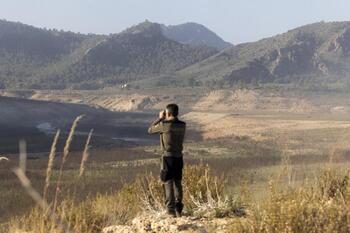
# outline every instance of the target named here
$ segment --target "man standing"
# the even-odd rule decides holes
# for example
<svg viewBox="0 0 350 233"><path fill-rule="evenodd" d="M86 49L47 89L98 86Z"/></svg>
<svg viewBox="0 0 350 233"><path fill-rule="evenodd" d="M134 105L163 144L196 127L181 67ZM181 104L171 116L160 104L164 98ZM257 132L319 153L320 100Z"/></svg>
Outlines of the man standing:
<svg viewBox="0 0 350 233"><path fill-rule="evenodd" d="M148 131L149 134L160 134L160 141L162 152L162 161L160 179L164 182L167 213L172 216L180 217L183 207L182 198L183 196L181 180L182 182L183 156L183 145L186 127L186 123L178 119L179 107L175 104L170 104L166 106L166 110L159 113L159 119L153 122Z"/></svg>

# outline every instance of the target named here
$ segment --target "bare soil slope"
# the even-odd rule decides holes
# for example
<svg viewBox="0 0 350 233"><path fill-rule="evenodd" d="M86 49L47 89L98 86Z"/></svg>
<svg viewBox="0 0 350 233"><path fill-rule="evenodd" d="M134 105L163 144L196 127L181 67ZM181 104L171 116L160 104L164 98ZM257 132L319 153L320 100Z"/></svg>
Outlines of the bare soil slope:
<svg viewBox="0 0 350 233"><path fill-rule="evenodd" d="M291 92L282 92L259 90L250 90L246 89L232 90L225 90L205 91L191 90L181 91L170 91L166 90L162 91L142 91L132 92L116 91L112 93L103 93L74 91L70 92L46 91L36 91L30 94L26 93L22 94L11 92L3 92L2 95L11 96L15 95L37 100L42 100L69 103L78 103L106 109L113 111L123 111L127 112L156 110L163 109L166 104L173 102L178 103L181 107L187 111L221 112L236 113L287 113L308 114L312 113L333 114L345 114L350 112L350 104L347 100L349 96L346 95L340 96L332 94L298 94Z"/></svg>

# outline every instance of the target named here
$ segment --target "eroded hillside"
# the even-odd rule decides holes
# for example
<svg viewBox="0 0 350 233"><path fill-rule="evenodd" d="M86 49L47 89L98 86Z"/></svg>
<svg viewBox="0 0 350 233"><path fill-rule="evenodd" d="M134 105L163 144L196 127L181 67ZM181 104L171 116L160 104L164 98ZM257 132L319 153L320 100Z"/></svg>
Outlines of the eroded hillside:
<svg viewBox="0 0 350 233"><path fill-rule="evenodd" d="M149 111L163 109L166 104L173 102L178 103L181 107L187 111L220 112L238 113L242 112L249 113L268 113L272 112L279 113L291 113L310 114L314 113L331 114L344 114L349 112L350 108L346 94L332 94L326 95L314 93L304 94L289 92L282 92L259 90L240 89L234 90L218 90L207 92L184 89L176 92L166 91L160 91L152 93L143 91L135 92L113 92L105 93L73 91L62 92L54 91L15 92L7 91L1 93L5 96L14 96L38 100L42 100L69 103L78 103L106 109L113 111Z"/></svg>

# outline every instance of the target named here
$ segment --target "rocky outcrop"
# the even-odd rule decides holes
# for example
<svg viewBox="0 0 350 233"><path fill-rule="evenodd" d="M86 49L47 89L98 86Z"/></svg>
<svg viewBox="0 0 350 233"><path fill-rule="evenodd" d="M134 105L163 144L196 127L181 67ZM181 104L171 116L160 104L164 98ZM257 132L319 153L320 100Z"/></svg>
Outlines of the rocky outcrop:
<svg viewBox="0 0 350 233"><path fill-rule="evenodd" d="M219 233L229 232L230 223L235 220L234 218L218 219L210 219L191 217L187 217L173 218L161 213L145 213L140 216L135 218L130 225L120 225L110 226L103 229L103 233L179 233L177 232L186 233L205 233L210 232L209 229Z"/></svg>
<svg viewBox="0 0 350 233"><path fill-rule="evenodd" d="M350 22L337 22L329 23L322 22L308 25L294 29L282 34L255 42L241 44L226 49L217 55L210 57L199 63L189 67L181 71L181 75L195 77L196 80L218 79L223 78L225 84L233 86L243 83L248 83L252 84L261 83L275 83L282 84L291 83L299 85L306 83L309 87L314 88L313 85L322 90L324 83L328 84L334 83L335 80L347 83L350 72L349 64L350 60Z"/></svg>
<svg viewBox="0 0 350 233"><path fill-rule="evenodd" d="M314 40L309 40L305 41L297 42L289 46L282 48L278 48L276 58L272 63L271 72L274 76L281 77L286 76L290 74L297 73L310 72L314 68L312 63L312 59L314 55L315 51L315 44Z"/></svg>
<svg viewBox="0 0 350 233"><path fill-rule="evenodd" d="M346 28L343 32L330 43L328 51L340 51L345 55L349 55L350 53L350 28Z"/></svg>

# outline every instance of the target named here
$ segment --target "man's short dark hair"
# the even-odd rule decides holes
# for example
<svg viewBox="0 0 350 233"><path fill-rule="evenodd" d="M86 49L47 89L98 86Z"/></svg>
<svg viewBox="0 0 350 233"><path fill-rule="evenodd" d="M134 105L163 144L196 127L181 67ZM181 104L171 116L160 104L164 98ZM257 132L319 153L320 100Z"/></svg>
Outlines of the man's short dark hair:
<svg viewBox="0 0 350 233"><path fill-rule="evenodd" d="M179 108L177 104L169 104L166 106L166 110L170 113L175 117L176 117L178 116Z"/></svg>

